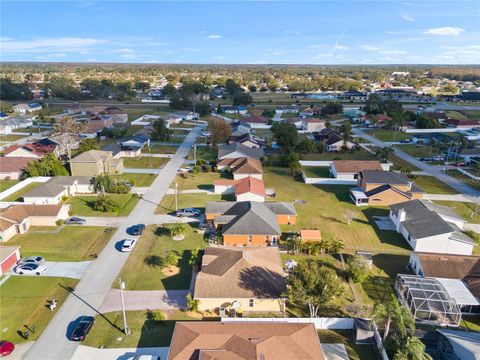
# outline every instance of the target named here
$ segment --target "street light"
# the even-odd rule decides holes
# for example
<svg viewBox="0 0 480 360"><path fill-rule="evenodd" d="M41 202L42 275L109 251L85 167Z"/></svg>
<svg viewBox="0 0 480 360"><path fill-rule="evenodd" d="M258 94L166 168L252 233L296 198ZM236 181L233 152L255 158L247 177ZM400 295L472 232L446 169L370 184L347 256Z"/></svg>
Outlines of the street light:
<svg viewBox="0 0 480 360"><path fill-rule="evenodd" d="M127 324L125 306L124 301L123 292L125 289L125 282L123 282L120 278L119 280L120 288L120 292L122 308L124 324L124 331L125 335L129 335L130 333L130 329L129 329Z"/></svg>

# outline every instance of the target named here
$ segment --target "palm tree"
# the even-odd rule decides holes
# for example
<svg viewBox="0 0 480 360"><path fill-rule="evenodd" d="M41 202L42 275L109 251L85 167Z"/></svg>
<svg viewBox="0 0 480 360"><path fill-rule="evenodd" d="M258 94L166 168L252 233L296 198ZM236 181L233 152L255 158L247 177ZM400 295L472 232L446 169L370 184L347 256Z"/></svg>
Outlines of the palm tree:
<svg viewBox="0 0 480 360"><path fill-rule="evenodd" d="M170 234L174 237L179 237L184 236L186 229L184 224L182 223L174 223L170 228Z"/></svg>
<svg viewBox="0 0 480 360"><path fill-rule="evenodd" d="M425 353L425 346L418 337L412 336L407 336L406 338L402 339L395 338L395 345L397 349L394 355L394 360L423 360L432 359L429 355Z"/></svg>
<svg viewBox="0 0 480 360"><path fill-rule="evenodd" d="M375 307L373 315L373 319L376 321L381 321L384 327L383 340L386 340L389 334L390 326L395 315L398 311L400 305L396 299L392 295L390 300L385 303L378 303Z"/></svg>
<svg viewBox="0 0 480 360"><path fill-rule="evenodd" d="M303 246L302 241L302 240L298 234L296 233L291 233L286 239L287 244L289 249L291 250L293 254L297 254L301 251Z"/></svg>
<svg viewBox="0 0 480 360"><path fill-rule="evenodd" d="M100 192L104 194L105 192L109 192L112 186L112 180L110 176L106 174L96 176L93 180L93 188L96 193Z"/></svg>

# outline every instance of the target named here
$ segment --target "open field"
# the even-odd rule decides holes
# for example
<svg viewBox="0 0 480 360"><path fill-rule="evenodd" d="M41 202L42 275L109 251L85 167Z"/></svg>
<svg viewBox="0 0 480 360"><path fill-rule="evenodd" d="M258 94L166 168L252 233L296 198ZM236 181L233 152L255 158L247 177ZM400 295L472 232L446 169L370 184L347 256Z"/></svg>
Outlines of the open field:
<svg viewBox="0 0 480 360"><path fill-rule="evenodd" d="M364 345L359 345L355 344L353 331L337 330L317 330L318 336L321 343L340 343L344 344L347 350L349 356L351 360L372 360L376 359L375 353L372 346Z"/></svg>
<svg viewBox="0 0 480 360"><path fill-rule="evenodd" d="M438 154L439 153L439 149L434 147L432 147L428 145L427 145L405 144L407 145L395 145L394 147L412 156L417 158L434 156Z"/></svg>
<svg viewBox="0 0 480 360"><path fill-rule="evenodd" d="M457 194L458 192L452 188L432 176L418 176L416 175L413 179L414 183L424 190L426 193L439 194Z"/></svg>
<svg viewBox="0 0 480 360"><path fill-rule="evenodd" d="M32 182L21 189L10 195L0 200L5 201L22 201L22 197L34 189L43 185L45 183L41 182Z"/></svg>
<svg viewBox="0 0 480 360"><path fill-rule="evenodd" d="M73 279L50 277L27 277L13 276L2 285L0 293L0 321L2 328L2 339L8 340L16 344L28 341L36 340L56 313L49 310L47 302L57 298L58 306L62 305L69 293L65 288L74 288L78 281ZM26 325L30 332L30 336L28 340L19 335L27 330ZM31 332L33 325L35 328L35 332Z"/></svg>
<svg viewBox="0 0 480 360"><path fill-rule="evenodd" d="M93 216L104 217L127 216L133 209L139 201L139 197L134 194L108 194L107 196L118 202L120 206L120 211L116 212L105 212L97 211L93 210L93 203L97 196L76 196L70 199L68 202L71 206L71 214L78 216Z"/></svg>
<svg viewBox="0 0 480 360"><path fill-rule="evenodd" d="M184 240L179 241L173 240L169 233L169 224L164 227L148 226L144 233L141 237L124 267L119 275L125 283L127 290L174 290L189 289L192 271L189 262L193 248L203 249L206 244L203 238L203 234L197 233L196 229L189 224L185 224L186 231ZM175 252L179 256L178 269L173 272L166 272L162 264L164 257L171 251Z"/></svg>
<svg viewBox="0 0 480 360"><path fill-rule="evenodd" d="M329 169L329 167L302 167L302 170L307 177L312 177L327 178L331 177Z"/></svg>
<svg viewBox="0 0 480 360"><path fill-rule="evenodd" d="M193 207L200 209L203 212L208 201L233 200L230 195L208 195L205 193L191 193L189 194L178 194L178 209ZM175 212L175 195L166 195L155 211L155 213L161 214L165 214Z"/></svg>
<svg viewBox="0 0 480 360"><path fill-rule="evenodd" d="M465 183L478 190L480 190L480 181L476 180L473 179L463 174L458 171L453 169L450 169L445 171L447 174ZM480 174L477 173L478 177Z"/></svg>
<svg viewBox="0 0 480 360"><path fill-rule="evenodd" d="M471 223L475 223L480 224L480 205L477 210L476 204L472 203L463 202L441 201L434 201L441 205L450 207L453 209L461 216L466 220ZM479 213L475 213L478 209Z"/></svg>
<svg viewBox="0 0 480 360"><path fill-rule="evenodd" d="M178 149L178 146L168 145L151 145L153 146L143 148L141 153L161 154L175 154Z"/></svg>
<svg viewBox="0 0 480 360"><path fill-rule="evenodd" d="M0 192L2 192L8 189L13 186L19 182L19 180L0 180Z"/></svg>
<svg viewBox="0 0 480 360"><path fill-rule="evenodd" d="M364 132L382 141L386 142L390 142L401 141L406 139L410 139L414 134L397 131L382 129L369 129Z"/></svg>
<svg viewBox="0 0 480 360"><path fill-rule="evenodd" d="M197 161L201 159L205 160L206 161L213 161L216 159L217 155L217 151L211 147L209 146L198 146L196 150L196 153ZM187 159L190 160L194 160L194 152L193 148L192 148L189 153Z"/></svg>
<svg viewBox="0 0 480 360"><path fill-rule="evenodd" d="M231 178L226 173L212 172L207 173L203 172L198 172L200 173L194 175L193 173L183 174L178 174L174 183L170 184L173 189L175 181L178 185L178 190L197 189L207 189L212 190L214 181L221 178Z"/></svg>
<svg viewBox="0 0 480 360"><path fill-rule="evenodd" d="M159 168L167 163L169 160L168 158L148 157L141 157L137 158L124 158L124 164L125 168L139 168L143 169L150 168Z"/></svg>
<svg viewBox="0 0 480 360"><path fill-rule="evenodd" d="M92 254L99 254L111 237L111 232L102 227L84 226L65 226L57 233L58 228L45 228L41 227L33 228L25 234L18 234L8 242L8 246L21 246L21 252L23 257L38 255L43 257L48 261L76 261L93 260Z"/></svg>
<svg viewBox="0 0 480 360"><path fill-rule="evenodd" d="M111 176L112 179L116 179L120 181L127 181L134 184L134 186L139 187L143 187L150 186L156 178L157 176L153 174L142 174L126 173L122 173L124 174L112 175Z"/></svg>
<svg viewBox="0 0 480 360"><path fill-rule="evenodd" d="M22 135L14 135L10 134L8 135L0 135L0 141L5 142L12 142L23 138L27 136L28 136L28 134Z"/></svg>

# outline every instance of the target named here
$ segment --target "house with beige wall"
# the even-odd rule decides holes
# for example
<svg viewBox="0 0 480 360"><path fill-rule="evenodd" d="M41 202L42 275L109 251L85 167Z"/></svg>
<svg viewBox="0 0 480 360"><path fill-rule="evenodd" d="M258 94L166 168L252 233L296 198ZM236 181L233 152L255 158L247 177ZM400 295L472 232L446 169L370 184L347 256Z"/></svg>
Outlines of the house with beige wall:
<svg viewBox="0 0 480 360"><path fill-rule="evenodd" d="M226 169L230 169L232 172L234 180L238 180L247 177L253 177L261 180L263 176L263 170L262 163L258 160L253 158L243 157L238 158L228 158L221 160L217 163L217 166L220 171L224 171Z"/></svg>
<svg viewBox="0 0 480 360"><path fill-rule="evenodd" d="M63 197L70 197L80 193L86 194L95 192L93 191L92 177L84 176L58 176L52 178L38 187L35 188L23 196L23 202L27 204L40 205L44 205L59 204L62 200Z"/></svg>
<svg viewBox="0 0 480 360"><path fill-rule="evenodd" d="M112 151L90 150L77 156L70 161L70 165L72 176L95 176L103 174L108 174L123 173L123 159L114 157Z"/></svg>
<svg viewBox="0 0 480 360"><path fill-rule="evenodd" d="M218 179L214 181L214 194L234 194L237 201L255 201L264 202L266 197L264 185L263 181L256 178L250 177L246 177L239 180L223 179Z"/></svg>
<svg viewBox="0 0 480 360"><path fill-rule="evenodd" d="M227 311L246 312L280 312L284 310L284 299L282 295L286 289L285 279L278 248L274 247L245 247L241 248L231 247L207 247L203 256L201 269L196 278L194 292L194 298L199 300L199 311L217 311L224 307Z"/></svg>

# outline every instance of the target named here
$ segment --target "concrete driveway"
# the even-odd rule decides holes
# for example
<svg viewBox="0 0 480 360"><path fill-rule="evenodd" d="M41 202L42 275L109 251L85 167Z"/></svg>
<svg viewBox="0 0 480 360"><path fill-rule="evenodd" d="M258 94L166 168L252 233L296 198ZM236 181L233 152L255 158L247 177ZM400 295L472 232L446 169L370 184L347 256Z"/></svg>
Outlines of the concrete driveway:
<svg viewBox="0 0 480 360"><path fill-rule="evenodd" d="M94 261L70 262L51 262L47 261L44 265L47 267L47 271L41 276L56 277L64 277L77 279L81 279ZM37 276L35 275L20 275L16 273L12 270L8 272L8 275L23 276Z"/></svg>
<svg viewBox="0 0 480 360"><path fill-rule="evenodd" d="M159 347L137 348L126 348L104 349L95 348L82 345L79 345L72 358L72 360L84 360L88 359L105 360L126 360L130 358L135 356L146 355L155 355L159 356L161 360L167 359L169 347Z"/></svg>

